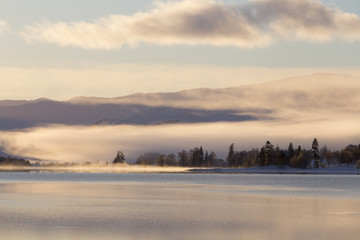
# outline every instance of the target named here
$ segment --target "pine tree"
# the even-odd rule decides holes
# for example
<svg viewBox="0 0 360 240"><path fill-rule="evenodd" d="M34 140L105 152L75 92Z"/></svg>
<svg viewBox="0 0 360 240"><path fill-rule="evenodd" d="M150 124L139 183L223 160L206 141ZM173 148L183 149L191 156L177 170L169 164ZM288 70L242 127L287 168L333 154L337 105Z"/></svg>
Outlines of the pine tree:
<svg viewBox="0 0 360 240"><path fill-rule="evenodd" d="M327 151L325 154L324 158L325 158L328 165L329 166L330 166L334 159L334 155L331 151Z"/></svg>
<svg viewBox="0 0 360 240"><path fill-rule="evenodd" d="M297 156L301 155L299 154L302 153L302 149L300 145L299 145L296 152L296 156Z"/></svg>
<svg viewBox="0 0 360 240"><path fill-rule="evenodd" d="M291 141L288 147L288 151L289 157L290 160L295 154L295 150L292 142Z"/></svg>
<svg viewBox="0 0 360 240"><path fill-rule="evenodd" d="M283 168L283 166L286 165L286 157L287 159L286 154L284 150L280 150L280 165L282 170Z"/></svg>
<svg viewBox="0 0 360 240"><path fill-rule="evenodd" d="M161 154L156 160L157 167L158 166L165 166L167 161L167 156L163 154Z"/></svg>
<svg viewBox="0 0 360 240"><path fill-rule="evenodd" d="M302 168L306 168L306 164L307 160L305 155L306 151L307 150L302 150L301 146L299 145L294 156L290 159L290 165L291 167Z"/></svg>
<svg viewBox="0 0 360 240"><path fill-rule="evenodd" d="M178 158L179 166L186 167L184 166L188 166L189 155L188 154L185 150L182 150L182 151L178 153Z"/></svg>
<svg viewBox="0 0 360 240"><path fill-rule="evenodd" d="M259 156L260 166L263 167L265 166L266 162L266 152L265 147L262 147L260 151Z"/></svg>
<svg viewBox="0 0 360 240"><path fill-rule="evenodd" d="M265 158L266 156L265 162L266 166L268 166L272 164L273 164L274 154L274 146L269 142L271 141L267 141L264 147L265 151Z"/></svg>
<svg viewBox="0 0 360 240"><path fill-rule="evenodd" d="M125 163L125 156L123 152L121 151L119 151L118 150L117 155L113 161L113 164L118 164Z"/></svg>
<svg viewBox="0 0 360 240"><path fill-rule="evenodd" d="M215 164L216 159L216 155L214 151L212 151L209 156L209 166L213 167Z"/></svg>
<svg viewBox="0 0 360 240"><path fill-rule="evenodd" d="M320 164L320 159L319 148L319 144L317 139L315 137L312 143L312 148L311 150L313 154L314 166L316 168L318 168Z"/></svg>
<svg viewBox="0 0 360 240"><path fill-rule="evenodd" d="M235 163L234 160L235 162L235 154L234 147L234 143L232 143L229 148L229 150L228 154L227 159L226 159L229 165L229 167L234 167Z"/></svg>
<svg viewBox="0 0 360 240"><path fill-rule="evenodd" d="M209 165L210 161L208 151L206 151L205 154L203 167L209 167L210 163Z"/></svg>
<svg viewBox="0 0 360 240"><path fill-rule="evenodd" d="M275 159L275 160L274 164L280 166L282 165L281 158L281 151L279 146L277 146L274 151Z"/></svg>
<svg viewBox="0 0 360 240"><path fill-rule="evenodd" d="M196 164L200 167L203 167L204 163L204 152L202 147L201 145L198 153L198 164Z"/></svg>
<svg viewBox="0 0 360 240"><path fill-rule="evenodd" d="M195 154L196 148L195 149L191 149L189 152L188 159L188 166L194 167L195 165L195 163L196 159L194 158Z"/></svg>
<svg viewBox="0 0 360 240"><path fill-rule="evenodd" d="M171 166L177 166L178 164L177 165L176 157L174 153L171 153L167 155L166 161L166 165Z"/></svg>
<svg viewBox="0 0 360 240"><path fill-rule="evenodd" d="M201 163L202 164L204 156L204 154L201 146L199 149L198 147L194 148L191 152L192 152L191 165L193 167L199 167Z"/></svg>

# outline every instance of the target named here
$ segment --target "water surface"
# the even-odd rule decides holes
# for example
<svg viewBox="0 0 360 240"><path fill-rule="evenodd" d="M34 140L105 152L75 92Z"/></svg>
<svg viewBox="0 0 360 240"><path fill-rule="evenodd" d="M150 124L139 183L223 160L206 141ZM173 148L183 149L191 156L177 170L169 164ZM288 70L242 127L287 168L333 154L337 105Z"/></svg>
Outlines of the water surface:
<svg viewBox="0 0 360 240"><path fill-rule="evenodd" d="M110 239L255 239L353 239L360 234L358 226L360 219L360 185L358 176L284 175L183 174L124 174L74 173L0 172L0 230L3 237L10 240L25 239Z"/></svg>

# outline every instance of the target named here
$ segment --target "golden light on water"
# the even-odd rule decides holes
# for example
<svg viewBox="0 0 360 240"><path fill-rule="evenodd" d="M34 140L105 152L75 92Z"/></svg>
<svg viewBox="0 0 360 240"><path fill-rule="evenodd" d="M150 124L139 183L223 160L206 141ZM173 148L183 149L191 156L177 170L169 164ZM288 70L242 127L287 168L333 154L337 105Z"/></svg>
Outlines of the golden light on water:
<svg viewBox="0 0 360 240"><path fill-rule="evenodd" d="M2 236L9 240L32 239L66 239L70 240L82 238L93 239L188 239L192 238L201 239L247 239L252 240L289 239L326 239L330 240L341 239L352 239L360 233L358 226L360 211L358 200L286 196L274 196L258 194L250 194L243 191L254 191L261 192L260 187L225 186L170 183L133 183L129 182L117 183L77 183L55 182L7 183L1 182L0 186L2 190L0 212L0 229ZM265 185L263 191L269 190Z"/></svg>

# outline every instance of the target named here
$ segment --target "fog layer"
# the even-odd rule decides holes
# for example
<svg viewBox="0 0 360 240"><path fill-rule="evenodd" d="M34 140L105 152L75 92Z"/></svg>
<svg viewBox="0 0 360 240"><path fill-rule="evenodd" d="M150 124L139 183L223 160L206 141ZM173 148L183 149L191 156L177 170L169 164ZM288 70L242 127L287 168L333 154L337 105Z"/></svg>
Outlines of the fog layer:
<svg viewBox="0 0 360 240"><path fill-rule="evenodd" d="M0 117L1 129L8 129L0 134L2 151L11 154L43 160L53 160L63 162L101 162L112 161L117 151L122 150L129 162L135 161L137 157L146 152L174 153L200 146L209 151L215 151L220 158L225 158L229 145L234 142L238 150L261 148L268 139L274 145L286 148L291 141L295 146L300 145L304 148L309 149L314 138L318 139L321 146L326 145L333 150L352 144L360 144L360 126L357 121L360 117L360 78L341 75L317 74L305 77L294 78L254 85L223 89L197 89L174 93L140 94L111 99L93 98L75 98L67 102L39 101L29 102L0 102ZM30 127L16 130L10 127L20 122ZM162 125L145 125L158 122L172 124ZM95 125L104 118L107 125Z"/></svg>
<svg viewBox="0 0 360 240"><path fill-rule="evenodd" d="M118 150L124 151L127 161L132 162L143 153L157 151L163 153L176 153L183 149L188 150L194 147L203 146L204 150L215 151L219 157L225 158L229 145L234 142L239 150L263 147L265 141L270 140L272 144L285 148L291 142L304 148L310 149L313 138L317 138L321 145L326 145L333 150L351 143L359 143L360 127L354 115L343 115L331 118L324 118L320 116L314 120L290 121L267 121L232 123L224 122L220 123L186 124L151 126L133 126L129 125L109 126L93 126L89 127L79 126L61 126L57 125L45 127L30 129L24 131L0 132L0 137L3 151L11 154L46 160L52 160L62 162L111 162Z"/></svg>

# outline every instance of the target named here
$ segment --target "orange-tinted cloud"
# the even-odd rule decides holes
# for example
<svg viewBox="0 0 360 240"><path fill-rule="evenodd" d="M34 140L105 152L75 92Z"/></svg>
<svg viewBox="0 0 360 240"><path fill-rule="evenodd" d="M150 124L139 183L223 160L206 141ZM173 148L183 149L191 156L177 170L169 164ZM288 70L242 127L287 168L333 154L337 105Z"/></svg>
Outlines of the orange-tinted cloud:
<svg viewBox="0 0 360 240"><path fill-rule="evenodd" d="M355 14L346 13L336 8L327 6L315 0L253 0L246 4L234 6L225 5L222 1L208 0L183 0L176 1L157 2L153 10L146 12L138 12L130 16L122 15L113 15L98 19L93 22L59 22L55 23L46 21L33 25L26 26L22 34L26 40L53 43L63 46L75 46L88 49L113 49L120 48L124 45L136 45L140 43L146 43L164 45L197 45L234 46L242 48L252 48L268 46L279 40L296 40L322 42L338 38L352 41L360 39L360 17Z"/></svg>

